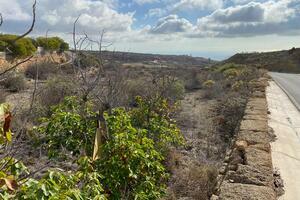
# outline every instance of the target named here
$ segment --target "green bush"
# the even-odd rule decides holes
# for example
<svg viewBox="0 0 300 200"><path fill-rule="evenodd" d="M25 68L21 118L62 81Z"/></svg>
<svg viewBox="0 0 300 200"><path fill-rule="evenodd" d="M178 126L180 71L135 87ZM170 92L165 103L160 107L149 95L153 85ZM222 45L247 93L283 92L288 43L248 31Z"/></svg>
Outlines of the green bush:
<svg viewBox="0 0 300 200"><path fill-rule="evenodd" d="M129 199L159 199L165 193L167 173L162 163L164 159L160 152L156 150L153 139L147 137L147 130L134 127L132 124L132 120L130 114L123 109L114 109L110 115L106 115L107 124L109 136L110 138L104 146L101 160L98 161L97 167L99 171L103 176L103 183L111 195L109 199L125 199L126 197Z"/></svg>
<svg viewBox="0 0 300 200"><path fill-rule="evenodd" d="M68 43L64 42L63 39L62 39L58 37L47 37L49 38L43 37L38 37L36 40L37 45L44 48L45 50L54 51L58 51L62 52L69 49L69 47Z"/></svg>
<svg viewBox="0 0 300 200"><path fill-rule="evenodd" d="M174 120L171 118L172 114L176 108L169 103L166 99L159 97L149 100L144 100L140 97L136 97L137 108L131 111L132 114L133 126L141 128L147 130L147 136L155 141L156 146L161 152L165 153L168 147L172 145L180 145L184 144L184 139Z"/></svg>
<svg viewBox="0 0 300 200"><path fill-rule="evenodd" d="M43 199L52 199L54 200L65 199L96 200L106 200L102 184L100 183L101 177L97 172L93 171L92 167L89 163L88 158L82 157L78 162L80 165L80 169L75 173L55 171L50 171L40 180L29 179L20 189L16 195L16 199L26 199L30 200Z"/></svg>
<svg viewBox="0 0 300 200"><path fill-rule="evenodd" d="M164 166L164 158L166 150L170 145L178 145L183 144L184 140L174 122L170 116L173 108L168 104L166 100L159 98L152 102L145 101L141 98L137 98L137 107L130 111L126 111L122 108L117 108L104 113L105 122L107 134L104 139L102 145L100 145L101 151L99 159L95 162L91 166L99 177L98 179L103 184L105 193L108 199L159 199L165 194L166 184L168 175ZM80 102L76 97L67 97L64 102L53 108L53 114L48 118L44 118L41 125L35 130L45 138L40 142L46 145L49 151L49 156L53 157L58 155L62 146L75 155L84 150L87 156L91 154L97 127L96 113L91 110L92 104Z"/></svg>
<svg viewBox="0 0 300 200"><path fill-rule="evenodd" d="M92 146L97 126L97 121L89 119L95 117L95 113L92 112L89 104L81 102L75 97L67 97L62 103L57 106L53 107L52 114L50 117L41 119L43 123L36 129L37 133L44 137L43 142L47 146L48 152L49 157L53 157L60 156L61 149L63 147L74 155L78 155L82 150L88 155L92 155Z"/></svg>
<svg viewBox="0 0 300 200"><path fill-rule="evenodd" d="M205 81L202 85L202 87L208 89L212 88L215 84L215 81L211 80L209 80Z"/></svg>
<svg viewBox="0 0 300 200"><path fill-rule="evenodd" d="M36 52L36 48L33 44L31 39L29 38L23 38L19 40L10 48L10 49L15 57L26 57L32 55Z"/></svg>
<svg viewBox="0 0 300 200"><path fill-rule="evenodd" d="M0 33L0 51L5 51L7 46L11 52L12 50L13 55L16 57L26 57L32 55L36 52L36 48L31 38L23 38L19 39L16 43L13 44L12 42L17 38L17 35L13 35L5 34L1 35Z"/></svg>

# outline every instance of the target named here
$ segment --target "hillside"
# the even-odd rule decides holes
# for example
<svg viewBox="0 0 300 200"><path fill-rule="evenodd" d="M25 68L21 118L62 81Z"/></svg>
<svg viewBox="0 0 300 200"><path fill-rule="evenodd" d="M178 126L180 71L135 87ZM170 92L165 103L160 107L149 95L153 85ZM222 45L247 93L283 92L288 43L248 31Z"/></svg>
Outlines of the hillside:
<svg viewBox="0 0 300 200"><path fill-rule="evenodd" d="M176 67L204 67L218 63L215 61L210 59L199 57L195 57L184 55L169 55L153 54L137 53L125 52L121 52L103 51L102 54L103 59L121 63L123 64L126 63L140 63L148 65L158 64L161 65Z"/></svg>
<svg viewBox="0 0 300 200"><path fill-rule="evenodd" d="M255 65L260 66L271 71L279 72L294 73L300 73L300 48L293 48L289 50L276 51L272 52L260 53L239 53L224 61L226 63L247 64Z"/></svg>

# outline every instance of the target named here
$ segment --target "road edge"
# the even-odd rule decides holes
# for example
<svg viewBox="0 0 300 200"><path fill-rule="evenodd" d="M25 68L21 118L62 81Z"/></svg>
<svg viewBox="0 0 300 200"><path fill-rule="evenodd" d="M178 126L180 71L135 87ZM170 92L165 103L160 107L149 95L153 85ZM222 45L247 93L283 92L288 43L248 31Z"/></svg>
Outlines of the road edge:
<svg viewBox="0 0 300 200"><path fill-rule="evenodd" d="M298 111L300 112L300 106L292 95L290 95L288 91L277 81L271 76L271 77L275 84L277 84L279 87L287 96L291 101Z"/></svg>

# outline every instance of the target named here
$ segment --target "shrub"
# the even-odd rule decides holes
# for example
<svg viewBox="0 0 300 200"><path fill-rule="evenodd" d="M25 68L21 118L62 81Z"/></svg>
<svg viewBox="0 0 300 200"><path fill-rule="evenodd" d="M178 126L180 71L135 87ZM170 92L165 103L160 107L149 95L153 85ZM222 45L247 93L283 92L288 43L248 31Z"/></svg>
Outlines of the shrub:
<svg viewBox="0 0 300 200"><path fill-rule="evenodd" d="M35 79L38 77L39 80L45 80L49 78L51 74L54 74L58 72L58 68L57 67L54 63L46 62L41 62L43 63L32 64L27 67L25 71L25 76L28 78Z"/></svg>
<svg viewBox="0 0 300 200"><path fill-rule="evenodd" d="M209 80L205 81L202 85L202 87L207 88L205 89L210 89L211 88L215 85L215 81L211 80Z"/></svg>
<svg viewBox="0 0 300 200"><path fill-rule="evenodd" d="M224 71L223 72L224 76L227 78L236 78L239 74L239 70L231 68L229 69L228 69Z"/></svg>
<svg viewBox="0 0 300 200"><path fill-rule="evenodd" d="M164 157L167 147L174 144L183 144L183 138L180 133L174 122L170 117L172 109L165 99L157 99L151 103L146 101L141 98L137 98L137 106L130 111L120 108L113 109L104 113L106 134L103 138L99 155L99 159L94 162L90 168L94 169L99 176L100 183L103 183L105 193L109 199L159 199L165 194L166 184L168 175L164 166ZM49 156L58 156L62 146L74 154L78 154L81 150L85 151L87 155L91 155L92 145L94 141L97 125L97 113L93 112L91 103L82 103L75 97L67 97L64 102L53 108L53 112L51 116L42 120L42 124L34 130L45 136L41 143L46 145L49 151Z"/></svg>
<svg viewBox="0 0 300 200"><path fill-rule="evenodd" d="M165 153L168 147L172 145L181 145L184 143L184 139L180 131L177 127L175 121L171 117L172 113L176 108L170 104L169 104L167 100L160 97L155 98L151 100L144 100L140 97L137 97L136 100L137 104L137 108L132 110L132 114L133 126L141 128L147 130L148 137L154 140L156 145L158 149Z"/></svg>
<svg viewBox="0 0 300 200"><path fill-rule="evenodd" d="M91 200L93 199L104 200L108 199L105 197L103 187L100 181L101 175L94 171L87 158L83 157L78 162L80 165L80 169L76 172L70 173L72 172L49 171L43 178L39 180L29 179L26 183L22 185L16 196L17 199L76 199L84 199Z"/></svg>
<svg viewBox="0 0 300 200"><path fill-rule="evenodd" d="M74 82L68 81L68 80L67 76L61 77L63 76L55 76L57 77L50 78L44 86L40 89L40 93L37 99L38 99L39 104L44 108L46 112L49 112L51 107L60 103L64 100L65 97L74 95L76 92L75 93L76 88L76 84Z"/></svg>
<svg viewBox="0 0 300 200"><path fill-rule="evenodd" d="M1 83L8 91L13 92L18 92L25 89L27 83L23 74L19 73L10 73L4 76L4 81Z"/></svg>
<svg viewBox="0 0 300 200"><path fill-rule="evenodd" d="M163 92L162 91L162 96L173 102L175 102L184 98L185 92L185 88L183 82L180 80L175 79L175 80L168 81L164 83L162 81L160 84L161 89Z"/></svg>
<svg viewBox="0 0 300 200"><path fill-rule="evenodd" d="M67 97L62 103L57 106L53 107L51 116L48 118L43 118L41 119L43 123L36 129L37 133L43 135L43 141L48 149L48 153L49 157L53 157L60 156L60 152L63 147L74 155L78 154L82 151L86 152L87 155L91 155L92 151L92 146L97 126L97 121L89 119L95 117L95 113L92 112L90 105L79 101L76 97Z"/></svg>
<svg viewBox="0 0 300 200"><path fill-rule="evenodd" d="M6 96L7 95L5 91L2 89L0 89L0 104L5 102Z"/></svg>
<svg viewBox="0 0 300 200"><path fill-rule="evenodd" d="M217 168L211 165L198 165L194 163L185 163L185 166L178 166L173 172L175 177L171 181L172 184L170 185L169 192L173 197L174 200L184 198L190 199L205 200L210 199L210 198L214 191L217 180L218 171Z"/></svg>
<svg viewBox="0 0 300 200"><path fill-rule="evenodd" d="M159 151L157 151L154 145L154 140L147 137L147 130L134 127L132 124L130 115L123 109L114 109L110 115L106 115L107 124L109 136L110 138L104 146L101 160L99 160L97 168L103 176L103 182L109 191L110 195L110 199L122 199L126 198L131 199L158 199L163 196L166 188L166 184L167 173L162 163L164 158Z"/></svg>

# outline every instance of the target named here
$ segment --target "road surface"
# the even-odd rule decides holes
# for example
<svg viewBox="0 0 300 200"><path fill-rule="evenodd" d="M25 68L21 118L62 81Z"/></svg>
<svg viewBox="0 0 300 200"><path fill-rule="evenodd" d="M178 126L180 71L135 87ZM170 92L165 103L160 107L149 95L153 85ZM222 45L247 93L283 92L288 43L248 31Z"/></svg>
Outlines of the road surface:
<svg viewBox="0 0 300 200"><path fill-rule="evenodd" d="M284 183L285 194L278 199L283 200L300 200L300 112L292 102L291 98L296 104L300 103L300 75L295 75L272 73L271 75L278 84L273 81L270 82L270 85L267 89L267 94L268 108L270 112L268 125L274 130L274 134L278 137L275 142L271 143L272 149L272 153L273 167L279 169ZM287 96L287 92L288 94L290 97ZM280 87L277 85L280 84Z"/></svg>
<svg viewBox="0 0 300 200"><path fill-rule="evenodd" d="M284 90L295 105L300 111L300 74L294 74L278 73L272 72L270 74L274 81Z"/></svg>

